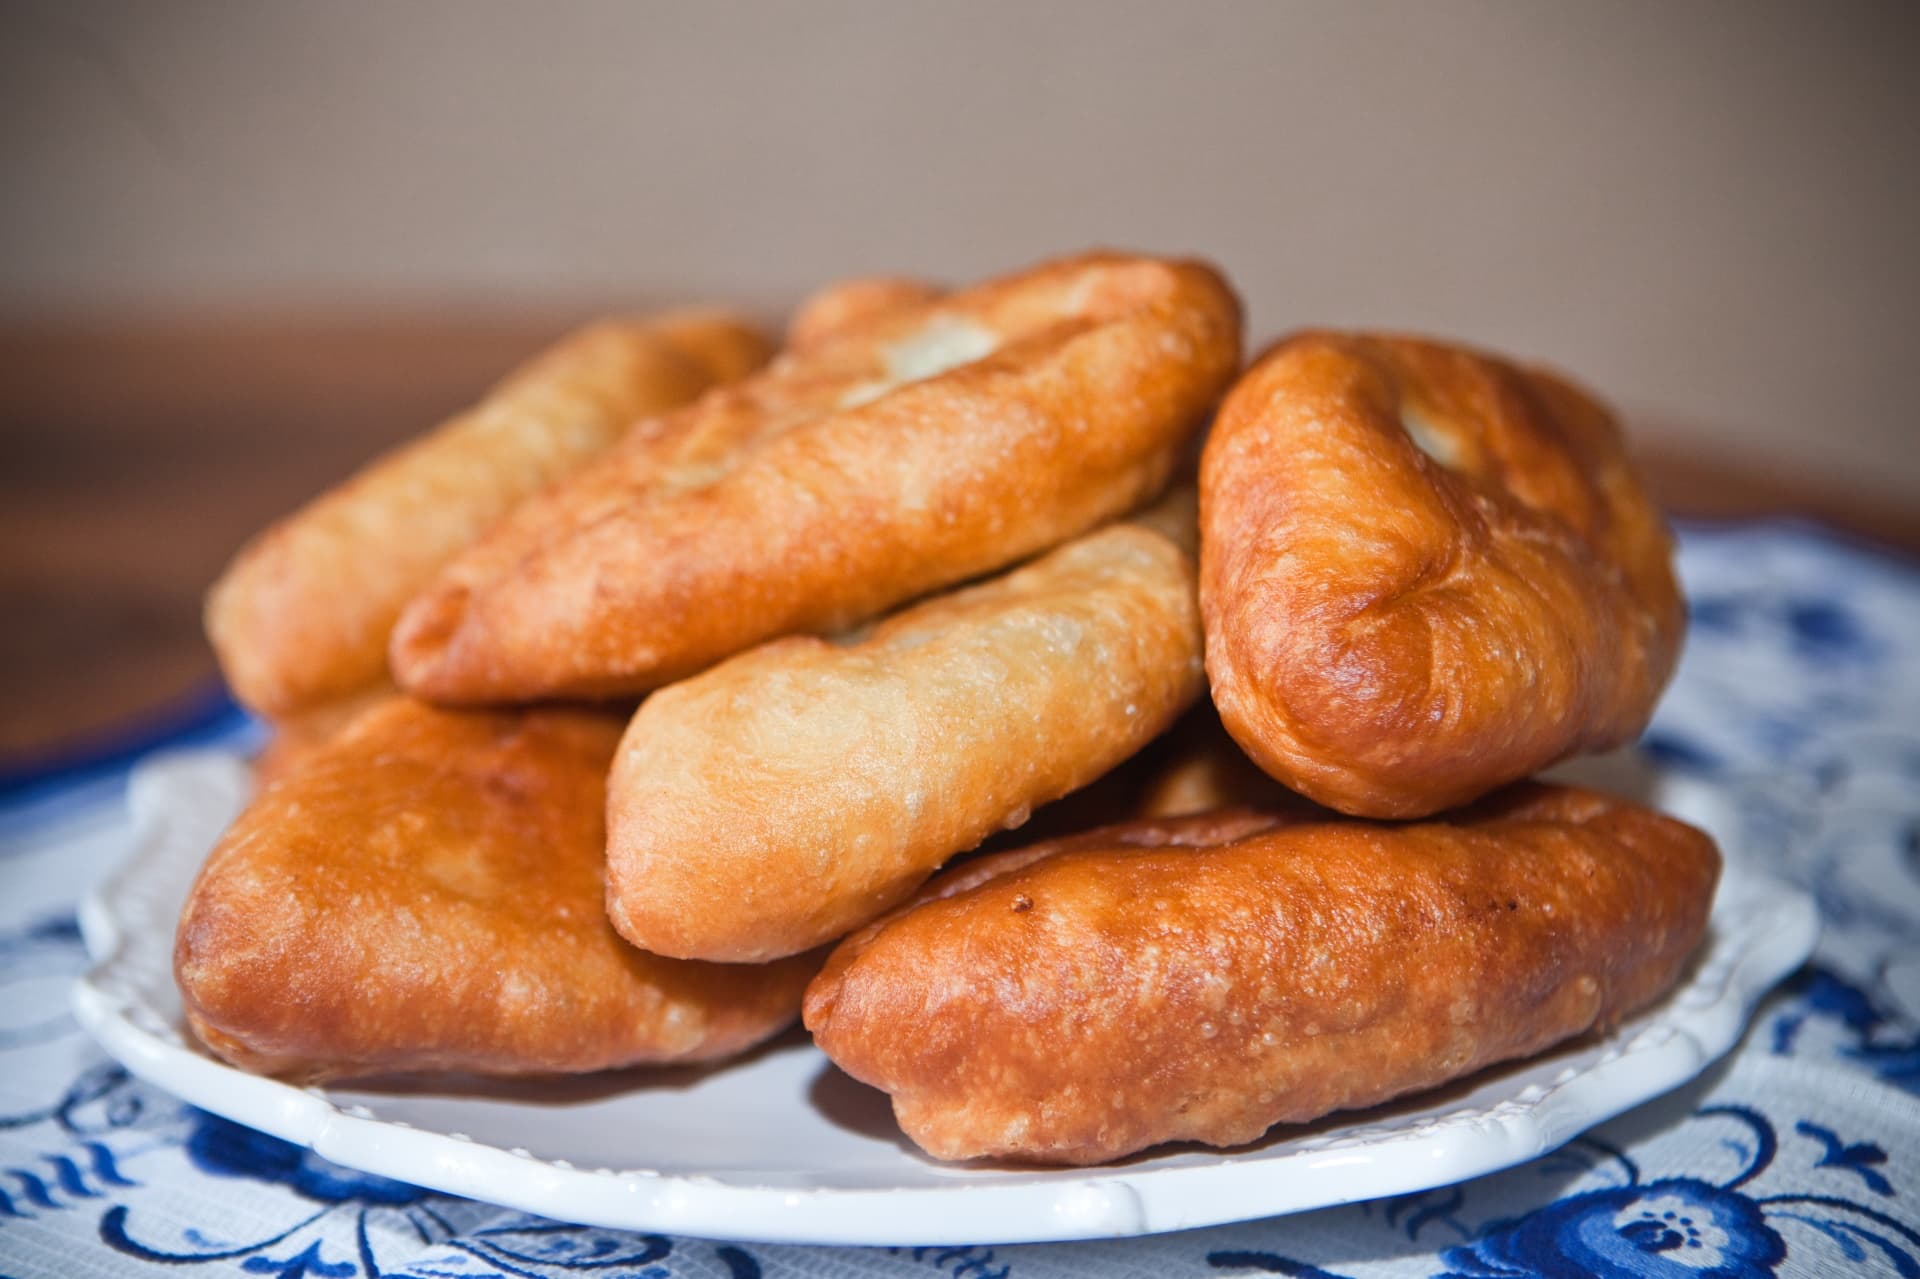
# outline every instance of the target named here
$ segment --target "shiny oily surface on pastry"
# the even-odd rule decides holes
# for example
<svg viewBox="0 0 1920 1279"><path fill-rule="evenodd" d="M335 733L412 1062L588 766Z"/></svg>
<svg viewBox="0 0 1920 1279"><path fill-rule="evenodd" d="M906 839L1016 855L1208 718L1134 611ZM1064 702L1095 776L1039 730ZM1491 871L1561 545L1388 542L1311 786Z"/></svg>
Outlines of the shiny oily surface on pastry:
<svg viewBox="0 0 1920 1279"><path fill-rule="evenodd" d="M303 1080L414 1072L538 1075L716 1058L743 1050L791 1022L815 957L762 966L709 965L661 958L631 948L616 935L604 914L604 777L622 727L619 717L577 710L455 714L398 698L368 712L255 799L216 846L190 892L176 937L175 972L192 1029L214 1053L245 1069Z"/></svg>
<svg viewBox="0 0 1920 1279"><path fill-rule="evenodd" d="M1408 825L1286 817L1243 810L1130 823L972 861L930 882L912 902L844 940L807 992L804 1020L819 1044L846 1073L889 1093L904 1132L934 1157L1095 1164L1171 1140L1230 1146L1253 1141L1273 1126L1384 1102L1613 1024L1668 990L1703 936L1721 861L1700 831L1621 800L1569 787L1524 784L1442 820Z"/></svg>
<svg viewBox="0 0 1920 1279"><path fill-rule="evenodd" d="M372 463L349 480L265 531L240 552L208 595L204 623L235 696L255 711L284 717L359 693L385 680L388 636L403 607L455 555L521 500L607 448L637 420L689 401L712 386L738 377L763 364L771 352L765 339L744 321L718 312L688 312L657 317L602 321L572 334L509 376L473 409Z"/></svg>
<svg viewBox="0 0 1920 1279"><path fill-rule="evenodd" d="M717 960L761 960L805 950L842 935L904 898L943 862L1047 802L1098 777L1160 733L1202 693L1201 647L1191 561L1172 542L1146 527L1125 523L1080 538L1009 574L920 604L837 642L801 636L772 641L653 695L635 713L608 781L608 912L624 937L657 953Z"/></svg>
<svg viewBox="0 0 1920 1279"><path fill-rule="evenodd" d="M1668 533L1627 460L1619 426L1602 406L1562 378L1461 348L1406 338L1308 332L1280 342L1229 393L1203 454L1201 480L1201 591L1211 688L1224 724L1247 753L1274 777L1322 804L1360 816L1415 818L1459 804L1573 754L1624 745L1643 729L1676 661L1685 623Z"/></svg>
<svg viewBox="0 0 1920 1279"><path fill-rule="evenodd" d="M399 684L429 701L462 702L643 693L780 634L837 631L920 595L1000 568L1140 506L1164 487L1180 451L1232 377L1239 360L1239 304L1219 274L1202 264L1108 254L1062 260L918 305L888 306L779 359L766 371L651 423L570 480L524 506L456 562L402 616L389 654Z"/></svg>

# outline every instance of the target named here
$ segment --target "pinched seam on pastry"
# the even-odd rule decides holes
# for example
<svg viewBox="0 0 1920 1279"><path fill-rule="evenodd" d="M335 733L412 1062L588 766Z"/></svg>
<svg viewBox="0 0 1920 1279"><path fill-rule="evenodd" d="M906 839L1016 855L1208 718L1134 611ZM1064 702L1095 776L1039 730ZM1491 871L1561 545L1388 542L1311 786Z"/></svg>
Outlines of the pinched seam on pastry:
<svg viewBox="0 0 1920 1279"><path fill-rule="evenodd" d="M1576 752L1618 746L1642 729L1673 667L1684 622L1667 534L1628 464L1617 426L1599 405L1554 375L1518 369L1475 352L1409 339L1307 333L1278 344L1229 394L1202 462L1202 597L1214 698L1232 735L1273 776L1324 804L1362 815L1411 817L1457 804Z"/></svg>

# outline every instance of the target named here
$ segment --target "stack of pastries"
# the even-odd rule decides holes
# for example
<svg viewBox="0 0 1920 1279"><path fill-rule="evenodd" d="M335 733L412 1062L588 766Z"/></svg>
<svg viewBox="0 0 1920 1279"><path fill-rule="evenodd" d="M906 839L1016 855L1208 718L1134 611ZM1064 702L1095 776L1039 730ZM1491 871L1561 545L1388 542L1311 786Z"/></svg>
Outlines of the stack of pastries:
<svg viewBox="0 0 1920 1279"><path fill-rule="evenodd" d="M1720 858L1701 832L1617 797L1525 779L1559 759L1632 741L1672 671L1684 624L1668 539L1605 408L1560 376L1436 341L1315 331L1288 337L1242 369L1240 303L1219 271L1200 263L1093 252L950 293L911 279L835 285L799 309L778 352L746 322L715 312L603 323L564 340L465 413L273 526L242 551L208 598L207 628L236 694L274 726L255 799L208 857L180 919L174 962L191 1027L210 1050L241 1067L305 1081L419 1071L537 1075L729 1056L803 1017L819 1046L848 1073L891 1094L902 1129L934 1157L1094 1164L1175 1139L1234 1146L1279 1124L1378 1103L1615 1023L1669 989L1704 933Z"/></svg>

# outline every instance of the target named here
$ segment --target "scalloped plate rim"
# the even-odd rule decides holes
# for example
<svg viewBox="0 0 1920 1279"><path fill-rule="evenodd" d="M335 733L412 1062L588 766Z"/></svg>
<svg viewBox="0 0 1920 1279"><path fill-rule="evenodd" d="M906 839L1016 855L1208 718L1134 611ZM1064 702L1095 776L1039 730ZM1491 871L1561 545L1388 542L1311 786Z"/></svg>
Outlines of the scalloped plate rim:
<svg viewBox="0 0 1920 1279"><path fill-rule="evenodd" d="M347 1167L568 1222L755 1242L860 1245L1008 1244L1132 1236L1250 1220L1430 1188L1505 1169L1556 1148L1581 1132L1681 1085L1734 1047L1761 996L1810 954L1819 928L1815 908L1807 895L1728 860L1713 918L1720 924L1733 899L1767 915L1767 928L1714 929L1692 978L1656 1006L1577 1055L1596 1059L1488 1107L1399 1114L1394 1123L1421 1122L1415 1131L1380 1130L1362 1111L1327 1136L1155 1166L1152 1159L1116 1167L1030 1171L940 1168L938 1183L873 1187L779 1186L664 1169L589 1170L467 1137L356 1114L324 1093L237 1071L158 1029L168 1017L139 996L126 971L153 980L152 961L129 954L138 930L129 889L196 852L168 847L170 825L186 815L196 784L238 802L245 763L230 752L165 753L140 765L130 785L135 824L132 855L84 900L81 927L94 962L72 988L74 1016L104 1049L135 1075L200 1108L303 1146ZM1691 818L1726 817L1721 794L1705 784L1667 779ZM1476 1078L1492 1083L1552 1060L1550 1055L1494 1067ZM793 1163L790 1174L802 1179L818 1171Z"/></svg>

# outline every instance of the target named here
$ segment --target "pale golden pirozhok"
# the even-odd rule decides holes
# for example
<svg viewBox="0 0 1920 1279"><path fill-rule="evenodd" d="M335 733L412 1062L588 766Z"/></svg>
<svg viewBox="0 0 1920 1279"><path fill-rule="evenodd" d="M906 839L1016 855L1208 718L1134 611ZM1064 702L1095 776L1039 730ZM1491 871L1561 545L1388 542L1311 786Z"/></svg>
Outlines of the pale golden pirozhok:
<svg viewBox="0 0 1920 1279"><path fill-rule="evenodd" d="M1162 732L1204 689L1192 562L1172 540L1139 524L1122 524L1078 539L1007 575L921 603L839 643L801 636L772 641L652 695L633 718L609 778L608 912L624 936L658 953L728 961L766 960L831 941L901 900L948 858L1105 773Z"/></svg>

